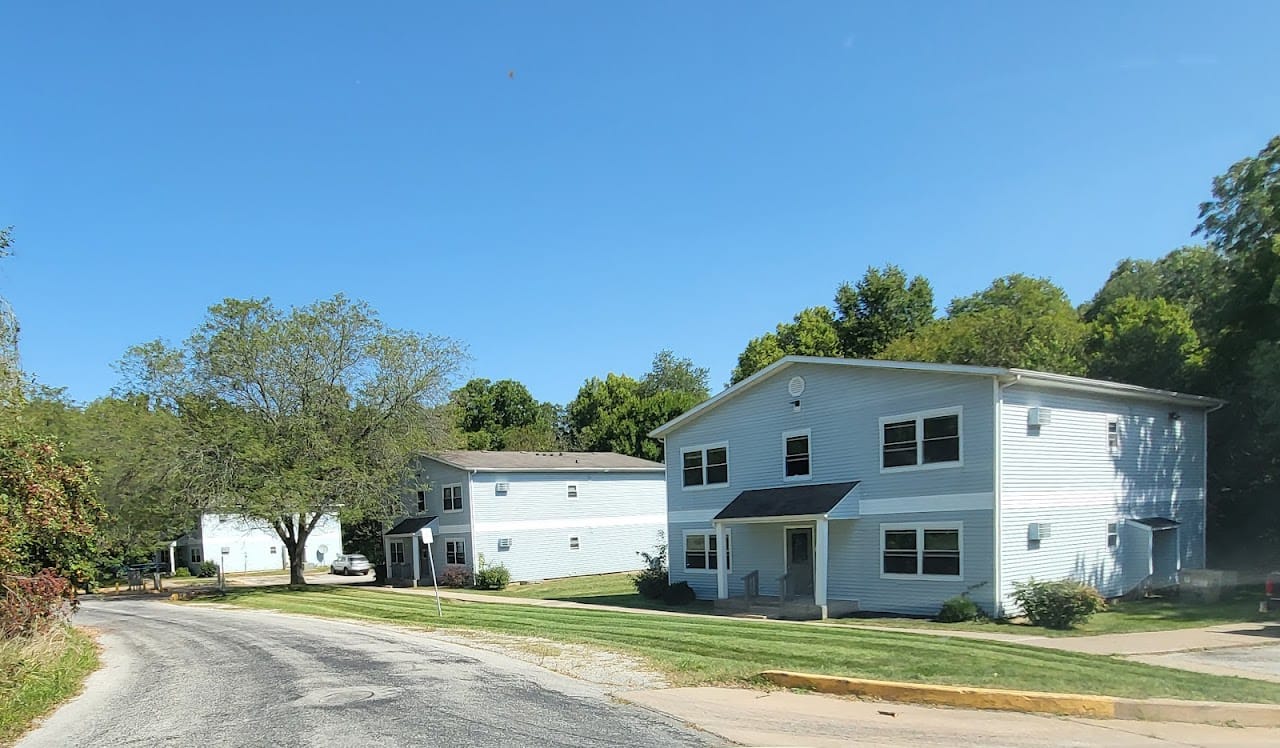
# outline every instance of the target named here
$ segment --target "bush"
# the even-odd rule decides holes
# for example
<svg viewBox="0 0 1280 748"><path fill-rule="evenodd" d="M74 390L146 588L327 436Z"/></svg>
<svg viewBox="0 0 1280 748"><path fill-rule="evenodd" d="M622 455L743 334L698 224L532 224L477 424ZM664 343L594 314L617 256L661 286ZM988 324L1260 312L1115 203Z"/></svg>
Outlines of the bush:
<svg viewBox="0 0 1280 748"><path fill-rule="evenodd" d="M210 559L197 564L197 569L196 576L203 578L217 577L219 570L218 564Z"/></svg>
<svg viewBox="0 0 1280 748"><path fill-rule="evenodd" d="M662 599L667 603L673 605L685 605L693 602L696 598L696 594L688 584L687 582L682 581L672 585L669 585L663 594Z"/></svg>
<svg viewBox="0 0 1280 748"><path fill-rule="evenodd" d="M67 622L75 606L70 583L51 569L45 569L32 576L0 575L0 641L50 631L55 625Z"/></svg>
<svg viewBox="0 0 1280 748"><path fill-rule="evenodd" d="M191 574L188 568L184 566L181 566L176 568L174 572L174 577L179 578L187 578L191 576Z"/></svg>
<svg viewBox="0 0 1280 748"><path fill-rule="evenodd" d="M1013 598L1033 625L1055 629L1068 629L1087 620L1092 614L1106 610L1106 603L1096 589L1074 580L1040 582L1032 581L1015 584Z"/></svg>
<svg viewBox="0 0 1280 748"><path fill-rule="evenodd" d="M666 566L667 556L667 544L663 541L666 535L659 530L659 541L653 553L643 552L638 552L645 564L644 568L631 579L639 595L648 599L662 599L668 590L669 580Z"/></svg>
<svg viewBox="0 0 1280 748"><path fill-rule="evenodd" d="M471 580L471 576L466 567L461 565L448 565L443 568L438 579L440 585L453 588L461 588L469 586Z"/></svg>
<svg viewBox="0 0 1280 748"><path fill-rule="evenodd" d="M982 610L968 597L961 595L945 600L935 620L944 623L953 623L976 620L982 616Z"/></svg>
<svg viewBox="0 0 1280 748"><path fill-rule="evenodd" d="M489 565L479 568L475 575L475 586L480 589L500 590L505 588L510 581L510 572L502 563L494 565Z"/></svg>

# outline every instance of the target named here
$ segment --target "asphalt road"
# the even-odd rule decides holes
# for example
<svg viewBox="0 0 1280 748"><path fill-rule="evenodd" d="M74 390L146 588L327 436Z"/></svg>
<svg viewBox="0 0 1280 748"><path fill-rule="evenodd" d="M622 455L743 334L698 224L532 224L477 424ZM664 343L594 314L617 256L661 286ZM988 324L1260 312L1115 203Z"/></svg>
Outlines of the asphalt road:
<svg viewBox="0 0 1280 748"><path fill-rule="evenodd" d="M642 709L610 700L599 688L494 654L440 642L424 635L386 627L204 606L176 605L152 599L135 598L85 601L75 622L98 629L104 649L104 668L90 677L84 694L65 706L19 744L22 748L147 745L218 746L473 746L684 746L716 744L718 740Z"/></svg>

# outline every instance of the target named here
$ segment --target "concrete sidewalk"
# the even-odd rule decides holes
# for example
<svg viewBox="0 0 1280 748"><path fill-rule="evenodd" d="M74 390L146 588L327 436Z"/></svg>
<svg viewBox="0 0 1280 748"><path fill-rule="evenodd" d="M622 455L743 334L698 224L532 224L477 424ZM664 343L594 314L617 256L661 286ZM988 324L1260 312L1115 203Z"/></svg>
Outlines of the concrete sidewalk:
<svg viewBox="0 0 1280 748"><path fill-rule="evenodd" d="M764 692L726 688L679 688L614 694L616 698L660 712L732 741L747 745L800 746L823 748L855 744L883 746L960 745L1007 746L1047 745L1064 746L1280 746L1280 728L1239 728L1194 724L1078 719L1000 712L972 711L865 701L841 697L785 691Z"/></svg>

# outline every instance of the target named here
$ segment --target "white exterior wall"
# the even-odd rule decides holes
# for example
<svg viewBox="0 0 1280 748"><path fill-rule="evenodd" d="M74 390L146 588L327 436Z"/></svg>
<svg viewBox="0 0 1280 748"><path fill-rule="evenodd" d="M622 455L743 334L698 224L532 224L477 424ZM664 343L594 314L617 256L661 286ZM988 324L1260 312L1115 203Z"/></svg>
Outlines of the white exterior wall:
<svg viewBox="0 0 1280 748"><path fill-rule="evenodd" d="M1179 521L1181 568L1203 568L1205 561L1205 414L1204 409L1110 396L1083 395L1016 384L1003 390L1001 407L1000 484L1000 584L1003 602L1008 607L1014 583L1032 578L1043 580L1074 578L1097 587L1105 596L1122 595L1147 577L1150 559L1146 549L1132 548L1139 533L1122 528L1119 548L1107 546L1107 524L1130 518L1163 516ZM1051 422L1037 429L1027 426L1030 407L1047 408ZM1050 525L1049 537L1037 543L1028 540L1028 524L1035 522ZM1119 448L1114 454L1108 443L1108 419L1115 418L1119 426Z"/></svg>
<svg viewBox="0 0 1280 748"><path fill-rule="evenodd" d="M201 518L200 543L205 560L224 563L226 572L264 571L288 568L288 557L282 542L274 530L268 524L233 516L208 514ZM326 565L342 552L341 529L336 516L326 515L315 527L305 545L305 559L308 566ZM230 549L225 557L220 553L223 546Z"/></svg>
<svg viewBox="0 0 1280 748"><path fill-rule="evenodd" d="M643 565L638 551L652 551L666 525L666 503L663 471L641 472L473 473L469 488L472 547L469 560L476 564L481 553L487 563L502 563L510 570L512 581L521 581L636 570ZM502 481L510 486L505 494L496 493L495 486ZM568 497L568 485L577 486L577 498ZM510 539L509 549L499 549L499 539ZM571 537L578 538L578 549L570 549Z"/></svg>

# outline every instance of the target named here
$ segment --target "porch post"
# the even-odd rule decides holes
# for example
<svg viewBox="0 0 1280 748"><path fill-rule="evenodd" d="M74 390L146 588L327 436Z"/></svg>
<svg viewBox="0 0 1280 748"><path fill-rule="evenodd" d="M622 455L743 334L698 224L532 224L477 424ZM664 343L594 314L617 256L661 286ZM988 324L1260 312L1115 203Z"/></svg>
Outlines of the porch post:
<svg viewBox="0 0 1280 748"><path fill-rule="evenodd" d="M176 541L171 541L169 544L169 557L170 575L173 576L176 572Z"/></svg>
<svg viewBox="0 0 1280 748"><path fill-rule="evenodd" d="M417 588L420 577L420 552L419 547L420 541L420 537L419 533L415 532L412 537L413 565L413 575L414 577L413 586Z"/></svg>
<svg viewBox="0 0 1280 748"><path fill-rule="evenodd" d="M726 545L726 532L723 522L715 522L717 550L717 598L722 600L728 598L727 564L728 560Z"/></svg>
<svg viewBox="0 0 1280 748"><path fill-rule="evenodd" d="M822 618L826 619L828 610L827 587L828 561L828 519L820 516L816 521L815 547L814 584L814 604L820 608Z"/></svg>
<svg viewBox="0 0 1280 748"><path fill-rule="evenodd" d="M390 549L391 539L384 534L383 538L384 542L384 563L386 566L386 583L390 585L393 578L391 568L391 562Z"/></svg>

